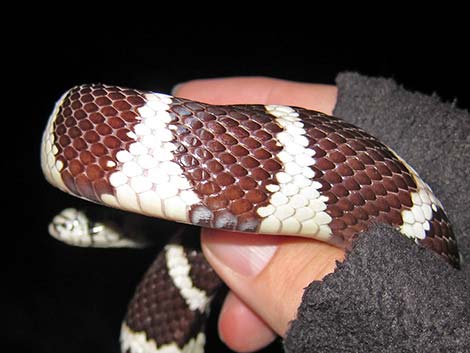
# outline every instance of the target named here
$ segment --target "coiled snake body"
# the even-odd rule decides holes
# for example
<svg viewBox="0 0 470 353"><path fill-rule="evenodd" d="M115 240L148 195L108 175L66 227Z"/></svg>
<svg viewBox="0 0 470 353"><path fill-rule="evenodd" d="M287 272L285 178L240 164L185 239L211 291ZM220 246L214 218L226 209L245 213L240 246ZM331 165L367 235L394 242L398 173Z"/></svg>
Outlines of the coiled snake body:
<svg viewBox="0 0 470 353"><path fill-rule="evenodd" d="M303 108L275 105L236 105L216 106L156 93L97 84L78 86L65 93L58 102L45 130L42 145L42 166L45 176L53 185L71 194L114 208L193 225L258 233L291 235L316 238L344 248L350 245L354 237L375 222L388 224L396 228L406 237L434 251L452 265L459 267L459 257L451 227L441 204L413 169L390 149L359 128L337 118ZM199 252L188 250L179 244L169 244L157 258L144 277L131 302L121 330L122 351L131 352L201 352L204 340L203 321L210 299L221 282ZM80 212L69 208L56 217L51 225L51 233L62 240L77 245L122 246L136 244L121 238L119 230L89 220Z"/></svg>

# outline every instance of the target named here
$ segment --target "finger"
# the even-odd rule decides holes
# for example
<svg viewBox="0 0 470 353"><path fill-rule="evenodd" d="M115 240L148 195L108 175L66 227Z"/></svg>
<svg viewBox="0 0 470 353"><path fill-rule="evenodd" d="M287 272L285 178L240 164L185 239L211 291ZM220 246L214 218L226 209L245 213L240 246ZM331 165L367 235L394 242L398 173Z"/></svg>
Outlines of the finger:
<svg viewBox="0 0 470 353"><path fill-rule="evenodd" d="M173 95L214 104L238 104L242 103L261 104L279 104L305 107L303 108L318 110L328 114L332 113L336 100L337 90L335 86L331 85L303 83L271 78L261 77L232 77L228 78L206 79L190 81L176 86L173 90Z"/></svg>
<svg viewBox="0 0 470 353"><path fill-rule="evenodd" d="M237 352L253 352L263 348L272 342L277 336L269 326L255 313L240 300L233 292L229 292L225 299L223 307L219 317L218 327L219 335L224 343L231 349Z"/></svg>
<svg viewBox="0 0 470 353"><path fill-rule="evenodd" d="M278 334L284 335L288 327L289 322L294 319L305 287L314 280L319 280L334 270L337 260L341 261L344 256L344 251L323 242L306 239L275 236L246 234L205 229L202 232L202 243L204 254L209 262L234 293L255 312Z"/></svg>

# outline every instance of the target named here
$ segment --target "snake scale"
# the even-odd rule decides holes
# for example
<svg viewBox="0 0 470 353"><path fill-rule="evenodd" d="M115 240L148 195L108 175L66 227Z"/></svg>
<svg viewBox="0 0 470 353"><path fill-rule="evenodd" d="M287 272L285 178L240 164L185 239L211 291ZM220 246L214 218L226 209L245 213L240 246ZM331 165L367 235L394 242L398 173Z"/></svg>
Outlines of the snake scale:
<svg viewBox="0 0 470 353"><path fill-rule="evenodd" d="M76 86L63 95L57 103L44 132L41 150L41 165L47 181L63 191L105 206L191 225L265 234L279 234L315 238L346 249L357 234L366 230L372 223L386 223L396 228L407 238L435 252L453 266L459 267L459 255L451 226L440 202L412 168L392 150L361 129L337 118L303 108L277 105L211 105L158 93L98 84ZM202 352L205 338L203 328L209 303L221 282L200 252L175 242L167 245L145 274L130 303L121 330L122 352ZM98 246L139 246L138 242L125 240L118 229L94 221L76 209L67 209L54 218L49 231L59 239L75 245ZM180 228L180 239L187 230Z"/></svg>

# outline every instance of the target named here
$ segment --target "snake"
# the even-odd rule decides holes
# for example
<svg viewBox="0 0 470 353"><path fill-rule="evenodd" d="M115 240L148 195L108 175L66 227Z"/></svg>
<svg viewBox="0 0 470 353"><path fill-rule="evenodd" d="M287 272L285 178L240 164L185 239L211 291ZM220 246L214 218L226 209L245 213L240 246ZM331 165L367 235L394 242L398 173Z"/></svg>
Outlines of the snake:
<svg viewBox="0 0 470 353"><path fill-rule="evenodd" d="M252 104L214 105L160 93L102 84L84 84L72 88L62 95L56 104L44 130L41 146L41 166L46 179L54 186L72 195L122 212L119 219L96 219L81 210L67 208L55 216L48 231L58 239L73 245L107 247L144 247L147 242L130 233L150 233L154 237L162 237L165 231L144 225L158 218L177 224L175 237L163 248L142 278L129 305L121 327L120 339L122 352L134 353L141 352L204 352L204 324L212 299L222 282L196 246L185 246L182 240L201 227L260 234L271 234L313 238L348 250L358 235L377 223L385 223L396 229L405 237L441 257L443 263L459 268L460 258L452 227L441 203L415 170L395 152L370 134L344 120L320 112L292 106ZM130 215L143 215L146 221L133 221L135 227L127 226Z"/></svg>

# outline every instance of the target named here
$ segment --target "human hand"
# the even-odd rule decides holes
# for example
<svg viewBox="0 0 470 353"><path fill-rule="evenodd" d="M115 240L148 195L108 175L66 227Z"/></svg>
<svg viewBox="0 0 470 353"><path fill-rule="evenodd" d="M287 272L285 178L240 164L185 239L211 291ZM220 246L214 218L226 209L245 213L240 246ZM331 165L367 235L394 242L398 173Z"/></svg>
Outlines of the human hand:
<svg viewBox="0 0 470 353"><path fill-rule="evenodd" d="M228 347L239 352L251 352L262 348L274 340L276 336L285 334L289 324L295 317L305 287L314 280L319 280L334 270L336 261L344 259L344 251L323 242L302 238L247 234L203 228L201 241L204 253L208 261L231 290L225 300L219 319L219 335ZM176 86L173 95L214 104L236 104L247 103L270 104L282 104L307 108L331 114L336 102L336 86L300 83L260 77L236 77L230 78L192 81Z"/></svg>

